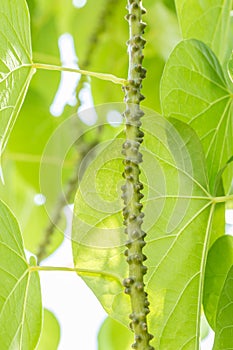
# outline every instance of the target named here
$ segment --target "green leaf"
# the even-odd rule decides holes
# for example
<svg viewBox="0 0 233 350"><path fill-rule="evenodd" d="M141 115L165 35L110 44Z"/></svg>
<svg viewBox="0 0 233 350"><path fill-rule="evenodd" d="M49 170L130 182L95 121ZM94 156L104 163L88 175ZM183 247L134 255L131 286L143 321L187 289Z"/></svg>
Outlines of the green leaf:
<svg viewBox="0 0 233 350"><path fill-rule="evenodd" d="M134 337L132 332L120 323L109 317L103 322L98 335L98 350L104 350L108 349L115 350L126 350L130 349L131 345L133 342Z"/></svg>
<svg viewBox="0 0 233 350"><path fill-rule="evenodd" d="M218 318L216 317L219 300L225 282L228 274L229 270L233 264L233 237L229 235L224 235L217 240L211 248L208 254L205 277L204 290L203 303L206 317L211 327L215 330L216 328L216 322L218 322Z"/></svg>
<svg viewBox="0 0 233 350"><path fill-rule="evenodd" d="M229 43L228 38L230 22L230 13L232 6L232 0L176 0L176 5L178 17L182 33L184 39L197 39L202 41L210 47L222 62L225 57L226 51Z"/></svg>
<svg viewBox="0 0 233 350"><path fill-rule="evenodd" d="M216 329L215 340L213 350L224 350L233 348L233 325L232 321L233 307L233 265L228 274L223 287L220 297L218 305L216 321Z"/></svg>
<svg viewBox="0 0 233 350"><path fill-rule="evenodd" d="M44 318L42 331L39 343L37 350L43 350L47 349L52 350L57 350L58 348L59 343L60 339L60 326L56 318L53 313L46 309L44 309Z"/></svg>
<svg viewBox="0 0 233 350"><path fill-rule="evenodd" d="M30 35L29 14L25 0L4 0L1 2L0 17L1 28L0 33L0 115L0 153L2 153L6 145L7 141L25 97L29 83L35 70L30 67L32 60L31 39Z"/></svg>
<svg viewBox="0 0 233 350"><path fill-rule="evenodd" d="M5 350L14 349L19 349L26 350L35 348L40 337L42 310L39 274L35 272L31 273L30 268L25 256L22 238L17 222L15 218L3 202L0 202L0 278L1 282L0 287L0 339L1 349Z"/></svg>
<svg viewBox="0 0 233 350"><path fill-rule="evenodd" d="M185 347L189 349L199 349L202 290L204 279L204 270L211 232L211 226L214 209L212 198L208 191L208 183L202 146L193 130L187 125L177 120L167 121L147 110L142 122L145 138L143 145L142 181L144 185L144 209L145 215L143 228L147 233L147 244L144 249L147 259L148 272L145 281L149 297L151 312L149 316L149 329L155 336L152 344L161 350L180 349ZM121 282L127 275L127 265L124 254L125 236L121 211L122 207L120 187L122 183L122 158L120 150L123 142L122 135L117 138L104 147L85 173L75 199L73 226L73 253L75 266L84 271L80 274L98 298L110 316L127 325L130 312L129 298L123 292Z"/></svg>
<svg viewBox="0 0 233 350"><path fill-rule="evenodd" d="M50 222L50 219L44 205L36 205L35 201L35 197L39 192L29 184L20 174L14 162L8 160L3 163L4 167L5 184L0 183L0 197L14 212L21 228L25 247L34 254L36 254L38 250L38 246L44 238L46 229ZM62 233L56 228L52 237L47 251L47 255L51 254L61 243L64 237ZM5 152L4 156L7 156L8 151Z"/></svg>
<svg viewBox="0 0 233 350"><path fill-rule="evenodd" d="M228 70L229 76L231 80L232 84L233 82L233 53L232 53L228 63Z"/></svg>
<svg viewBox="0 0 233 350"><path fill-rule="evenodd" d="M207 160L208 174L210 181L210 191L215 196L215 180L218 173L225 165L232 155L233 143L232 96L229 91L220 65L214 53L204 44L196 40L187 40L178 44L172 53L165 67L161 84L161 97L163 113L167 117L173 117L181 120L189 124L196 132L202 142ZM230 185L232 174L228 173L227 190Z"/></svg>

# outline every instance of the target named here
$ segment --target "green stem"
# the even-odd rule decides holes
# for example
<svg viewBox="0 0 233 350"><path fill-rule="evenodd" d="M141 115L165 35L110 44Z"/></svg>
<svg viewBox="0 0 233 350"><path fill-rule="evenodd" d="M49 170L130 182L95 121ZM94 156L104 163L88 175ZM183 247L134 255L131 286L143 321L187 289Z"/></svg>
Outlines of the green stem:
<svg viewBox="0 0 233 350"><path fill-rule="evenodd" d="M233 199L233 195L226 195L228 196L213 197L212 201L214 202L212 203L224 203L228 201L232 201Z"/></svg>
<svg viewBox="0 0 233 350"><path fill-rule="evenodd" d="M150 344L150 340L154 337L148 332L147 317L149 310L149 304L147 294L144 289L144 276L147 272L147 268L143 263L146 258L142 251L146 243L144 240L146 234L141 227L144 215L141 210L143 206L140 202L143 196L141 192L143 186L140 180L140 170L139 165L142 161L142 155L139 150L143 139L144 134L140 129L141 123L140 119L144 114L140 107L140 102L145 98L141 94L142 82L146 74L146 70L142 67L143 55L143 49L146 41L142 38L146 25L142 20L142 16L145 12L142 6L142 0L128 0L128 12L127 19L129 23L130 37L128 43L129 62L128 79L128 84L124 87L125 93L126 110L124 113L126 125L125 128L126 140L124 144L122 153L125 157L124 163L125 167L123 175L126 181L122 189L122 196L125 206L123 210L124 219L124 223L126 227L125 231L128 236L127 249L125 252L129 266L129 277L124 280L125 292L130 295L132 312L130 316L131 321L130 326L134 332L135 336L135 343L131 346L138 350L150 350L154 349Z"/></svg>
<svg viewBox="0 0 233 350"><path fill-rule="evenodd" d="M111 74L101 73L93 72L79 69L75 68L65 67L53 65L46 64L40 63L32 63L32 65L31 66L36 69L48 70L52 71L56 71L69 72L76 73L88 76L91 76L102 80L109 81L110 81L116 84L125 85L127 81L125 79L119 78Z"/></svg>

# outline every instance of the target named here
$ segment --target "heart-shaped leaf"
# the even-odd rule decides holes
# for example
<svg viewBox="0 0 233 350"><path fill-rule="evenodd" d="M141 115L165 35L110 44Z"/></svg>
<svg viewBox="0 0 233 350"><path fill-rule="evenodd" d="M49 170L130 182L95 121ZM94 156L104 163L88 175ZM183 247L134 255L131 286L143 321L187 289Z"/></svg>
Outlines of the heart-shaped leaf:
<svg viewBox="0 0 233 350"><path fill-rule="evenodd" d="M161 85L161 99L163 112L166 117L173 117L181 120L191 125L198 135L203 145L207 161L208 173L210 180L210 192L215 195L215 180L217 175L225 165L232 155L233 151L233 124L232 101L232 95L229 91L220 65L214 53L204 44L196 40L187 40L178 44L172 53L165 67ZM229 171L226 181L226 187L229 188L232 179L232 175Z"/></svg>
<svg viewBox="0 0 233 350"><path fill-rule="evenodd" d="M205 261L211 234L211 225L215 206L208 190L208 182L203 151L200 142L192 129L187 125L177 120L167 121L149 111L143 119L143 128L145 135L143 146L142 181L144 185L144 206L145 218L143 228L148 234L144 251L148 258L148 271L145 280L150 302L149 327L154 336L153 345L161 350L189 348L199 349L202 294ZM123 292L121 282L127 275L128 268L124 256L124 228L122 224L120 189L122 182L122 157L119 149L123 141L120 136L107 145L89 167L83 178L75 199L73 226L73 252L75 266L80 269L80 274L97 296L108 313L123 323L128 325L128 316L130 312L129 298Z"/></svg>
<svg viewBox="0 0 233 350"><path fill-rule="evenodd" d="M8 208L0 201L0 293L0 339L1 349L5 350L12 349L18 349L22 350L35 349L40 335L42 311L41 296L39 276L37 272L31 272L30 267L26 260L21 234L16 220ZM32 260L32 265L35 263Z"/></svg>
<svg viewBox="0 0 233 350"><path fill-rule="evenodd" d="M31 39L30 35L29 14L26 2L25 0L2 0L0 10L0 87L0 154L2 153L6 145L10 133L12 129L24 99L30 81L32 76L35 71L31 66L32 60Z"/></svg>
<svg viewBox="0 0 233 350"><path fill-rule="evenodd" d="M202 41L210 47L221 61L225 58L227 47L229 43L228 39L230 20L230 13L232 6L232 0L175 0L176 4L178 18L182 33L183 39L192 39L194 38Z"/></svg>

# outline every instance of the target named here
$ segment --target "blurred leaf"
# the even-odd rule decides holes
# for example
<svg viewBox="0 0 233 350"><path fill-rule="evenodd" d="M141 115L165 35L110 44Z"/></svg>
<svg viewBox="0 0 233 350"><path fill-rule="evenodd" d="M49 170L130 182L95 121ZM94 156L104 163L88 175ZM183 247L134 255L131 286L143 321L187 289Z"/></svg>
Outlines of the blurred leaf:
<svg viewBox="0 0 233 350"><path fill-rule="evenodd" d="M0 287L0 339L1 349L5 350L12 349L19 349L26 350L35 348L38 341L41 329L41 321L42 313L41 296L39 276L36 272L31 273L25 256L21 233L15 218L7 207L0 201L0 278L1 282Z"/></svg>
<svg viewBox="0 0 233 350"><path fill-rule="evenodd" d="M0 182L0 197L14 212L19 222L22 231L25 247L30 251L35 254L37 253L38 245L42 241L45 234L45 229L49 223L50 219L47 213L44 205L36 205L35 201L35 197L38 193L35 189L26 182L19 173L15 165L12 161L4 162L5 185ZM47 255L51 254L61 243L64 236L56 228L47 251Z"/></svg>
<svg viewBox="0 0 233 350"><path fill-rule="evenodd" d="M211 327L216 331L216 324L217 320L216 315L220 296L230 268L233 264L233 237L229 235L224 235L217 240L211 248L208 254L205 277L204 290L203 303L206 317Z"/></svg>
<svg viewBox="0 0 233 350"><path fill-rule="evenodd" d="M109 317L103 322L98 335L98 350L104 350L108 349L115 350L126 350L130 349L132 342L133 344L134 337L132 332L120 323Z"/></svg>
<svg viewBox="0 0 233 350"><path fill-rule="evenodd" d="M1 26L0 37L0 114L1 121L0 128L0 153L2 153L5 147L14 124L24 99L31 78L35 71L30 66L32 62L31 42L29 22L29 15L27 6L25 0L4 0L1 2L0 17Z"/></svg>
<svg viewBox="0 0 233 350"><path fill-rule="evenodd" d="M148 27L146 30L145 37L148 41L145 47L145 58L150 57L160 56L166 61L171 51L176 45L181 38L180 36L178 23L176 15L173 10L171 10L165 6L162 2L158 1L149 0L148 9L149 9L145 17ZM154 70L156 70L156 66L154 64Z"/></svg>
<svg viewBox="0 0 233 350"><path fill-rule="evenodd" d="M8 148L5 154L5 161L9 160L14 161L20 173L28 183L30 185L40 194L40 167L46 145L53 133L71 113L72 116L73 109L67 108L63 117L55 118L49 113L49 106L45 100L38 93L31 88L26 99L19 118L16 122ZM64 133L63 138L57 143L56 156L58 160L62 152L63 147L68 135ZM72 173L74 162L65 168L67 172ZM54 161L53 159L46 159L48 164ZM32 110L33 112L33 118L32 115ZM52 193L53 188L51 188Z"/></svg>
<svg viewBox="0 0 233 350"><path fill-rule="evenodd" d="M128 40L128 28L127 23L124 18L126 11L121 1L117 0L117 1L111 3L114 8L113 12L105 18L106 24L105 23L106 29L99 38L98 46L96 45L90 65L94 71L103 71L104 66L104 72L111 72L115 75L123 78L127 77L127 69L128 60L125 42ZM110 83L106 83L96 79L92 79L91 86L95 104L117 102L122 102L124 96L123 92L119 86L114 86ZM112 62L118 62L114 66ZM109 45L111 45L111 50L109 50ZM90 5L91 1L89 1Z"/></svg>
<svg viewBox="0 0 233 350"><path fill-rule="evenodd" d="M219 300L217 312L216 323L216 329L215 340L213 350L221 350L232 349L233 345L233 324L232 320L233 310L233 266L232 266L226 278Z"/></svg>
<svg viewBox="0 0 233 350"><path fill-rule="evenodd" d="M232 95L229 91L220 65L214 53L204 44L196 40L187 40L178 44L172 53L166 65L163 76L161 86L161 94L162 108L165 116L177 118L189 124L197 133L202 142L207 160L208 172L210 180L210 190L214 195L216 177L232 155L233 145ZM232 179L232 174L228 172L227 185L227 192Z"/></svg>
<svg viewBox="0 0 233 350"><path fill-rule="evenodd" d="M175 12L176 11L175 7L175 3L174 0L163 0L163 3L169 8Z"/></svg>
<svg viewBox="0 0 233 350"><path fill-rule="evenodd" d="M42 331L39 343L37 350L47 350L45 349L53 350L57 350L59 345L60 339L60 326L56 318L53 313L46 309L44 309L44 318Z"/></svg>
<svg viewBox="0 0 233 350"><path fill-rule="evenodd" d="M144 251L148 258L148 271L145 281L151 304L151 312L148 316L151 331L155 336L152 344L161 350L180 349L189 343L190 349L199 346L202 293L200 288L204 279L205 256L208 250L208 244L211 234L211 226L214 209L208 187L204 156L199 140L191 128L180 121L170 120L169 122L147 110L143 120L143 129L145 136L143 147L142 181L144 185L144 206L145 218L143 228L148 234ZM121 176L122 170L121 146L123 141L120 134L114 141L110 140L86 171L75 199L73 226L73 253L75 266L81 269L86 269L87 273L80 274L99 299L107 312L114 318L127 325L130 312L129 298L123 293L121 282L127 275L128 268L124 256L125 237L121 211L120 187L123 181Z"/></svg>
<svg viewBox="0 0 233 350"><path fill-rule="evenodd" d="M145 59L143 64L147 70L147 78L143 83L143 93L146 97L145 106L160 112L159 88L160 80L165 62L168 55L179 39L179 30L177 20L174 12L158 1L149 0L147 5L150 10L145 16L145 20L148 25L144 36L147 41L145 48ZM101 35L99 43L94 52L91 66L94 71L102 71L104 66L106 72L113 72L116 76L127 77L128 63L128 58L125 44L128 39L128 28L127 23L124 19L126 12L120 0L114 4L114 11L112 16L106 20L106 24L107 30ZM95 104L114 102L119 102L123 101L123 93L118 86L112 86L112 84L103 82L96 79L92 79L92 91ZM117 62L113 71L112 62ZM111 50L108 49L111 44ZM115 28L118 28L117 33Z"/></svg>
<svg viewBox="0 0 233 350"><path fill-rule="evenodd" d="M145 21L148 25L144 36L147 41L144 51L145 51L145 57L143 64L147 70L147 76L143 84L143 93L146 97L144 105L158 112L161 112L160 99L160 82L164 67L164 65L171 51L180 39L178 23L175 13L171 10L163 5L163 3L150 0L147 6L149 10L145 17Z"/></svg>
<svg viewBox="0 0 233 350"><path fill-rule="evenodd" d="M176 0L176 7L182 33L184 39L197 39L202 41L210 47L215 53L222 63L223 62L229 43L233 39L229 37L230 41L228 39L230 24L230 12L232 5L232 0L204 0L200 1L192 0Z"/></svg>

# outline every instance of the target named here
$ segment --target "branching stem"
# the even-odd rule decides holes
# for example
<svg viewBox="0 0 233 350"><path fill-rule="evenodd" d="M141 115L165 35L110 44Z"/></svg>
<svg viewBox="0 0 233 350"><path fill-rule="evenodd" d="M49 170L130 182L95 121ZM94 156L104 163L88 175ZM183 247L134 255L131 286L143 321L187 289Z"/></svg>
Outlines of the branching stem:
<svg viewBox="0 0 233 350"><path fill-rule="evenodd" d="M143 139L144 134L140 129L141 123L140 119L144 114L140 107L140 102L145 98L141 93L142 81L145 77L147 71L142 67L143 55L143 49L146 41L142 37L146 25L142 20L142 16L145 12L142 6L142 0L128 0L128 14L126 17L129 23L130 35L128 43L129 64L128 77L128 84L124 87L126 108L124 113L125 119L125 130L126 140L124 144L122 153L125 157L124 164L125 165L124 172L125 183L122 187L122 196L125 206L123 210L125 229L128 239L126 245L128 249L125 252L129 266L129 277L123 281L125 288L125 293L130 295L132 312L130 316L131 321L130 325L135 335L135 342L132 347L139 350L150 350L154 349L150 344L150 340L154 337L148 332L147 317L149 310L149 304L147 294L144 289L144 276L147 271L147 267L143 263L146 258L142 251L145 244L144 238L146 234L141 227L144 215L141 210L143 206L140 202L143 196L141 192L143 186L139 179L140 171L139 165L142 161L142 155L139 150Z"/></svg>

